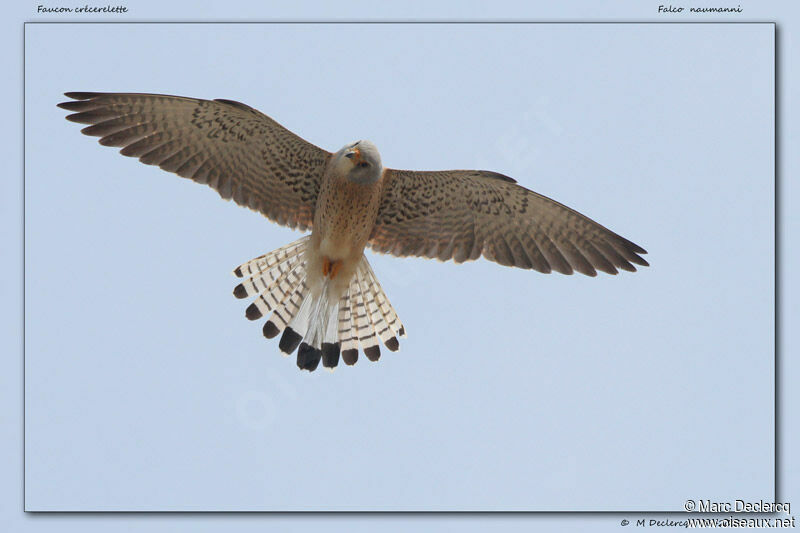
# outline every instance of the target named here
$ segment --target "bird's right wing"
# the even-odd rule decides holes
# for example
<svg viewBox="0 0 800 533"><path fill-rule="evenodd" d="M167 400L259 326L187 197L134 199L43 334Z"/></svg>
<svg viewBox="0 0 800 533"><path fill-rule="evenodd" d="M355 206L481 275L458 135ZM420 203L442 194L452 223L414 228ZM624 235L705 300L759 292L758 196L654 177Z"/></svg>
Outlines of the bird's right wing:
<svg viewBox="0 0 800 533"><path fill-rule="evenodd" d="M225 100L206 100L154 94L70 92L65 95L74 100L58 104L61 108L75 112L65 118L71 121L90 125L81 131L86 134L99 137L100 145L122 147L121 153L214 188L225 199L232 199L238 204L258 211L273 221L293 228L306 229L312 225L316 201L322 178L330 153L302 139L262 113L241 103Z"/></svg>

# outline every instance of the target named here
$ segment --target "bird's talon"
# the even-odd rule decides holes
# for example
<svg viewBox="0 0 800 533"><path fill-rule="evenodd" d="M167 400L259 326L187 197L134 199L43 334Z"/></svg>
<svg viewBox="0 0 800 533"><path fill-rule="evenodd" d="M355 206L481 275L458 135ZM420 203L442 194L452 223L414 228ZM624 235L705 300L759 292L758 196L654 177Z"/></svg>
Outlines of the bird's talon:
<svg viewBox="0 0 800 533"><path fill-rule="evenodd" d="M342 262L340 261L336 261L331 264L330 269L330 279L331 279L335 278L337 274L341 267Z"/></svg>
<svg viewBox="0 0 800 533"><path fill-rule="evenodd" d="M323 276L332 279L336 276L339 271L341 267L342 262L341 260L333 261L326 257L323 257L323 263L322 268Z"/></svg>

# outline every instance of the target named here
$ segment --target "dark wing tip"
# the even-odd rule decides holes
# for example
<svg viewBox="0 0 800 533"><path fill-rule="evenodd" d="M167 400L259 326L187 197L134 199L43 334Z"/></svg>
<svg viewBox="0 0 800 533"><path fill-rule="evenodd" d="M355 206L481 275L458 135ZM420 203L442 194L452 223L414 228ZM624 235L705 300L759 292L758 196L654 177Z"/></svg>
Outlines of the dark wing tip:
<svg viewBox="0 0 800 533"><path fill-rule="evenodd" d="M398 339L394 336L389 339L386 340L385 345L389 350L394 352L398 351L399 347L399 343Z"/></svg>
<svg viewBox="0 0 800 533"><path fill-rule="evenodd" d="M369 360L374 362L379 360L380 356L380 349L378 345L374 345L366 348L364 350L366 356Z"/></svg>
<svg viewBox="0 0 800 533"><path fill-rule="evenodd" d="M84 117L83 113L72 113L74 114L66 115L65 117L68 121L81 124L85 124ZM87 129L85 127L81 130L83 133L83 129ZM76 102L74 103L78 103L80 102Z"/></svg>
<svg viewBox="0 0 800 533"><path fill-rule="evenodd" d="M342 359L347 365L352 366L357 362L358 358L358 349L348 349L341 352Z"/></svg>
<svg viewBox="0 0 800 533"><path fill-rule="evenodd" d="M290 327L286 327L279 342L279 346L280 350L287 354L291 354L299 345L302 339L302 336L296 332Z"/></svg>
<svg viewBox="0 0 800 533"><path fill-rule="evenodd" d="M340 356L340 344L338 343L322 343L322 358L323 366L327 368L335 368L338 364Z"/></svg>
<svg viewBox="0 0 800 533"><path fill-rule="evenodd" d="M640 254L646 254L648 253L645 249L633 242L619 235L614 234L618 240L620 245L621 245L627 250L633 253Z"/></svg>
<svg viewBox="0 0 800 533"><path fill-rule="evenodd" d="M244 284L239 284L234 288L233 293L233 294L237 299L242 299L247 297L247 292L243 285Z"/></svg>
<svg viewBox="0 0 800 533"><path fill-rule="evenodd" d="M64 92L64 96L71 98L75 100L88 100L96 97L104 93L92 92Z"/></svg>
<svg viewBox="0 0 800 533"><path fill-rule="evenodd" d="M251 303L246 309L245 316L246 314L246 318L252 321L262 317L263 316L261 312L258 308L255 303Z"/></svg>
<svg viewBox="0 0 800 533"><path fill-rule="evenodd" d="M262 333L266 338L271 339L275 337L280 331L274 323L269 319L264 325L262 329Z"/></svg>
<svg viewBox="0 0 800 533"><path fill-rule="evenodd" d="M69 101L65 102L57 103L57 107L70 111L77 111L81 110L83 106L83 102L79 101Z"/></svg>
<svg viewBox="0 0 800 533"><path fill-rule="evenodd" d="M314 371L317 367L322 356L321 350L313 347L304 342L299 345L297 356L297 366L302 370Z"/></svg>
<svg viewBox="0 0 800 533"><path fill-rule="evenodd" d="M647 254L646 250L632 242L627 240L625 240L624 244L631 253L629 257L626 257L629 261L637 264L643 266L649 266L649 263L643 258L635 254Z"/></svg>

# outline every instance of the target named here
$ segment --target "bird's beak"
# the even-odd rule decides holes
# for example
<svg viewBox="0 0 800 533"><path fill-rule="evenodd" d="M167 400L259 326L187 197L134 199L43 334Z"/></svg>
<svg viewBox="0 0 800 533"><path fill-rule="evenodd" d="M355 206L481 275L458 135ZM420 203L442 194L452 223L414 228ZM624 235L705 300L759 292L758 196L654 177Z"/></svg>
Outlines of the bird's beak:
<svg viewBox="0 0 800 533"><path fill-rule="evenodd" d="M361 158L361 154L360 149L356 148L355 148L350 152L346 153L345 156L346 157L350 159L353 159L355 163L356 163L360 162Z"/></svg>

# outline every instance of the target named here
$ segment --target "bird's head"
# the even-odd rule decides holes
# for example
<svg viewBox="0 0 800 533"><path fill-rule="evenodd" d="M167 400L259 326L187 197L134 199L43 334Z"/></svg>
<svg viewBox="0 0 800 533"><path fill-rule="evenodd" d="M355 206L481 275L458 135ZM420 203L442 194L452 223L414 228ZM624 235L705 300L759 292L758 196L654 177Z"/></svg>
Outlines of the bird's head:
<svg viewBox="0 0 800 533"><path fill-rule="evenodd" d="M374 144L369 141L361 140L356 142L348 144L336 153L335 158L335 165L340 174L345 176L349 181L364 184L377 182L382 173L383 168L381 162L380 155Z"/></svg>

